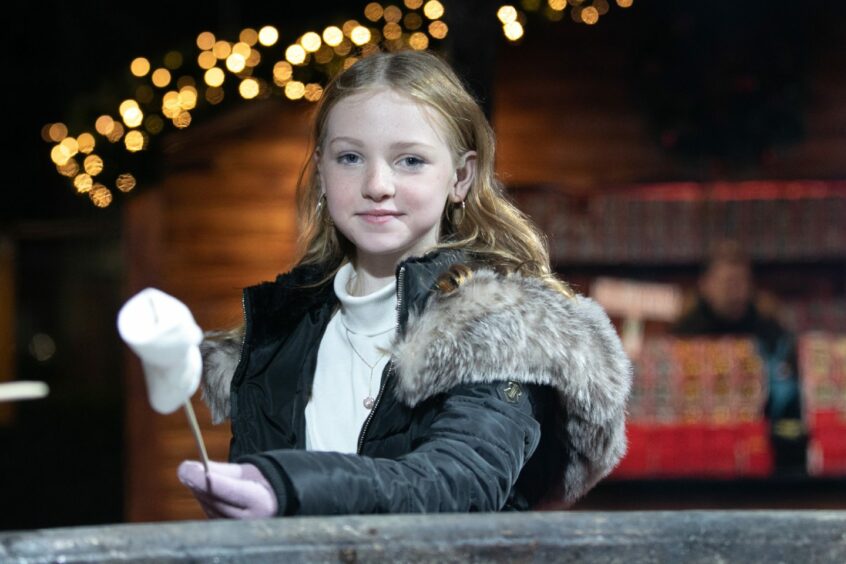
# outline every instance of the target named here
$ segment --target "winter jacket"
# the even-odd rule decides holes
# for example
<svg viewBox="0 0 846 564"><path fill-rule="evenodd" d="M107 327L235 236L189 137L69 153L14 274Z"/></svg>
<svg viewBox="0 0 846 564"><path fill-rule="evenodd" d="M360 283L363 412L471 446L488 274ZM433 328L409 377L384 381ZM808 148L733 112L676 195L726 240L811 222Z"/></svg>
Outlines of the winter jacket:
<svg viewBox="0 0 846 564"><path fill-rule="evenodd" d="M439 275L455 262L467 262L467 255L453 251L440 251L404 261L397 267L398 329L373 410L361 429L358 454L305 451L305 408L309 400L320 340L338 302L322 268L306 266L244 291L245 327L242 344L233 336L210 335L204 343L204 395L217 421L229 416L233 428L229 460L256 464L279 495L280 514L326 514L489 511L526 508L551 499L570 505L613 469L625 451L624 413L631 380L631 365L607 316L597 304L584 297L569 298L535 277L499 274L480 266L454 293L444 294L434 289Z"/></svg>

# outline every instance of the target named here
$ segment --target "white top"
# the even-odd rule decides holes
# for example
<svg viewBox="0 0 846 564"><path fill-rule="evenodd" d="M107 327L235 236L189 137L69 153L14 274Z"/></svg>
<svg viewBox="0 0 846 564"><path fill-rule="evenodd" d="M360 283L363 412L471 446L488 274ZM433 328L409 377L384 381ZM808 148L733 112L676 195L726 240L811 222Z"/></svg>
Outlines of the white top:
<svg viewBox="0 0 846 564"><path fill-rule="evenodd" d="M352 265L348 262L337 273L334 280L334 290L341 303L339 311L330 320L319 347L311 398L305 410L306 424L306 450L356 453L360 430L370 411L364 404L366 398L376 398L381 384L381 375L390 357L388 349L396 330L396 281L364 297L351 296L347 290L350 281L355 275Z"/></svg>

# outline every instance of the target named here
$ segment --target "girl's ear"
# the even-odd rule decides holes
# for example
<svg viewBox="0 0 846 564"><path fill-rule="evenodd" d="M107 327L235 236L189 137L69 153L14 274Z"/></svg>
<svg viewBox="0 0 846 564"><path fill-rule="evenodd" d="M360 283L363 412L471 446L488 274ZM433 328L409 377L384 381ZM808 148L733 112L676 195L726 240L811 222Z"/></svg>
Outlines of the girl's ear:
<svg viewBox="0 0 846 564"><path fill-rule="evenodd" d="M469 191L475 180L477 168L477 153L474 151L468 151L459 158L453 179L453 185L449 196L450 202L457 203L464 201Z"/></svg>

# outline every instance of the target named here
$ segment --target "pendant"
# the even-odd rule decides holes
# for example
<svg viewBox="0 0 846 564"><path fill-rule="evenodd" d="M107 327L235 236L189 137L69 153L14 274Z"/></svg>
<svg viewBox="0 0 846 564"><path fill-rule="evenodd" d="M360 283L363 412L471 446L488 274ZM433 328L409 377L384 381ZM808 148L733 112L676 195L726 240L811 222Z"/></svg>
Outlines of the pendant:
<svg viewBox="0 0 846 564"><path fill-rule="evenodd" d="M374 406L375 402L374 398L368 396L363 400L363 404L366 409L371 410Z"/></svg>

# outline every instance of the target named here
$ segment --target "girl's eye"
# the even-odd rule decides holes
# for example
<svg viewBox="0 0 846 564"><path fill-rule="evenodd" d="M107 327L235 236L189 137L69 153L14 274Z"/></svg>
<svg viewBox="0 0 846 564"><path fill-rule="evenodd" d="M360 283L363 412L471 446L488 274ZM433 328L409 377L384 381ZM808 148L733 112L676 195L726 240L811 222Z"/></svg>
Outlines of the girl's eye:
<svg viewBox="0 0 846 564"><path fill-rule="evenodd" d="M337 161L341 164L357 164L360 162L360 158L358 155L350 153L346 153L338 156Z"/></svg>
<svg viewBox="0 0 846 564"><path fill-rule="evenodd" d="M401 159L401 164L406 167L411 168L417 168L425 164L424 160L418 157L413 156L409 156Z"/></svg>

